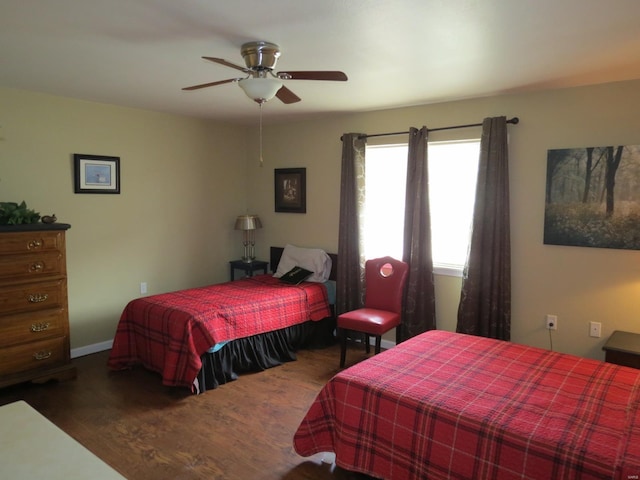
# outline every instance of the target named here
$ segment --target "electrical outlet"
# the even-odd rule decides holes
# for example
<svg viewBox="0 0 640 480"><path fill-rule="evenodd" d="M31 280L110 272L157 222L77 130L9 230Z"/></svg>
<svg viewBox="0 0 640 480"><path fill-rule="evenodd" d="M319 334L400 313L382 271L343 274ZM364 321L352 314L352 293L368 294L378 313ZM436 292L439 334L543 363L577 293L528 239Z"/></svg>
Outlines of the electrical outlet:
<svg viewBox="0 0 640 480"><path fill-rule="evenodd" d="M547 314L545 318L545 328L549 329L550 330L557 330L557 327L558 319L556 315Z"/></svg>
<svg viewBox="0 0 640 480"><path fill-rule="evenodd" d="M145 282L141 282L140 285L140 294L147 294L148 289L147 287L147 283Z"/></svg>
<svg viewBox="0 0 640 480"><path fill-rule="evenodd" d="M590 322L590 331L589 335L592 337L599 338L601 337L601 330L602 324L599 322Z"/></svg>

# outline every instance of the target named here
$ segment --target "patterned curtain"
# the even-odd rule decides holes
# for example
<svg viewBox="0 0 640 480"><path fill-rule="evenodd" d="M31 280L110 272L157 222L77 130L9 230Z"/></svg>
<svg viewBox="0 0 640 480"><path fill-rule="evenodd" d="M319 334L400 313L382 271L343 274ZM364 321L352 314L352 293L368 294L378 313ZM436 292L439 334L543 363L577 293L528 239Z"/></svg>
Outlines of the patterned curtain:
<svg viewBox="0 0 640 480"><path fill-rule="evenodd" d="M364 194L365 154L366 138L364 134L350 133L343 135L339 224L338 255L340 259L337 266L336 292L336 315L362 307L364 303L363 289L364 277L364 259L361 230L363 225L362 217L364 202Z"/></svg>
<svg viewBox="0 0 640 480"><path fill-rule="evenodd" d="M435 307L435 296L431 242L431 228L429 203L427 149L428 131L426 126L419 130L410 128L407 174L404 229L403 259L409 266L402 321L400 326L396 328L396 344L421 333L436 328Z"/></svg>
<svg viewBox="0 0 640 480"><path fill-rule="evenodd" d="M485 118L483 122L474 215L470 246L464 271L458 315L457 332L505 340L510 340L511 302L509 188L507 135L506 117Z"/></svg>

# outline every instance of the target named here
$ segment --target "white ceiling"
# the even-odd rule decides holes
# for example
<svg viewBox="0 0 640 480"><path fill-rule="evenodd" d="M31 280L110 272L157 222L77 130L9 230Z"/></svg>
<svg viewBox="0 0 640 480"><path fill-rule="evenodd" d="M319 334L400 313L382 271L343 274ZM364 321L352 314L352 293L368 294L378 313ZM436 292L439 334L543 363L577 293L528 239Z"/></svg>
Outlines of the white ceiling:
<svg viewBox="0 0 640 480"><path fill-rule="evenodd" d="M263 106L272 121L288 121L328 112L368 111L504 93L591 84L640 78L640 0L625 0L0 0L0 86L36 91L94 101L247 124L256 123L258 106L234 83L188 92L180 88L239 76L239 71L203 60L202 56L220 57L243 66L239 48L246 41L265 40L279 44L283 51L275 70L342 70L349 76L349 82L289 81L285 84L303 100L286 106L275 98Z"/></svg>

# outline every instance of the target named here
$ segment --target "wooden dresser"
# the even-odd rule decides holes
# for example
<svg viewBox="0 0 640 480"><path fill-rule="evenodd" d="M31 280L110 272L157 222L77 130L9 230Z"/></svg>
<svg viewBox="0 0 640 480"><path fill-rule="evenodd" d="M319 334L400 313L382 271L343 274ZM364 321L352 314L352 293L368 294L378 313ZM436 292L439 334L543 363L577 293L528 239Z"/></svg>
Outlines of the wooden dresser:
<svg viewBox="0 0 640 480"><path fill-rule="evenodd" d="M70 352L65 245L65 233L70 224L46 224L0 226L0 387L26 381L42 382L52 379L64 380L76 377L76 372L70 361Z"/></svg>

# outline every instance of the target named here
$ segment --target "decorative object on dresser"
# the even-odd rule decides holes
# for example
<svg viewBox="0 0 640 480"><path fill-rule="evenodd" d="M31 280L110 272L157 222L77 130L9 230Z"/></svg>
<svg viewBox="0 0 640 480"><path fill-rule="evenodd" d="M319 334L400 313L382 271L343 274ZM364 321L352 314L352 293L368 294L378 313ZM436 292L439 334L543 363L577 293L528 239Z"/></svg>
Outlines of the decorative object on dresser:
<svg viewBox="0 0 640 480"><path fill-rule="evenodd" d="M258 215L241 215L237 217L235 224L235 230L243 230L243 238L244 254L241 260L247 263L252 263L255 258L255 230L263 227Z"/></svg>
<svg viewBox="0 0 640 480"><path fill-rule="evenodd" d="M52 379L64 380L74 378L76 374L75 367L71 366L70 356L65 240L65 233L70 224L45 224L10 225L0 227L0 387L27 381L42 382Z"/></svg>
<svg viewBox="0 0 640 480"><path fill-rule="evenodd" d="M37 223L40 218L40 214L31 209L28 208L24 200L20 204L13 202L0 202L0 225L9 225L30 224Z"/></svg>

